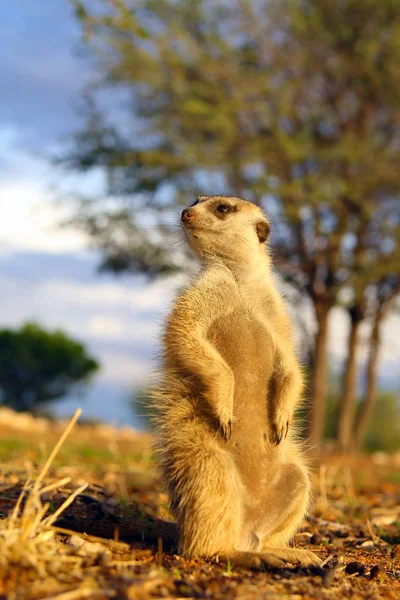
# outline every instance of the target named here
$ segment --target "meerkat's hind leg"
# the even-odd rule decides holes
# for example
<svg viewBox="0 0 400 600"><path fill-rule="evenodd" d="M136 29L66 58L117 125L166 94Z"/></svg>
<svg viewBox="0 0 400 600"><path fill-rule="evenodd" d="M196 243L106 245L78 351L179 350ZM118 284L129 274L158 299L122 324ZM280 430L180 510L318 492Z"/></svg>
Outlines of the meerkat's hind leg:
<svg viewBox="0 0 400 600"><path fill-rule="evenodd" d="M260 551L275 555L276 557L296 565L307 566L317 566L322 563L321 559L311 551L287 547L286 545L293 535L306 514L309 502L310 486L308 476L303 467L299 464L292 463L282 465L283 472L280 481L274 502L275 505L280 504L281 508L281 514L274 528L262 539ZM285 495L286 503L282 501L282 491Z"/></svg>
<svg viewBox="0 0 400 600"><path fill-rule="evenodd" d="M321 566L322 560L312 552L306 550L290 548L274 548L266 548L261 552L241 551L237 551L218 556L218 561L227 564L228 562L233 566L258 570L273 568L286 568L289 566L302 566L306 567L315 566Z"/></svg>
<svg viewBox="0 0 400 600"><path fill-rule="evenodd" d="M278 474L276 478L271 477L269 481L264 484L265 488L260 488L258 503L252 507L248 506L246 511L241 534L241 542L238 550L259 552L268 551L272 548L282 548L286 547L306 513L309 495L309 484L307 474L301 467L294 463L277 465Z"/></svg>
<svg viewBox="0 0 400 600"><path fill-rule="evenodd" d="M176 456L175 459L178 475L174 481L170 481L169 487L171 502L178 524L179 534L179 552L185 555L209 558L221 554L229 553L237 546L240 535L242 519L242 485L231 455L210 440L207 447L200 444L192 444L191 439L185 435L179 452L185 447L183 460Z"/></svg>
<svg viewBox="0 0 400 600"><path fill-rule="evenodd" d="M318 556L311 551L287 547L286 545L306 513L309 500L309 481L306 470L302 467L301 463L282 464L282 472L274 490L268 489L264 509L260 507L261 513L265 510L265 514L259 514L253 523L253 536L256 543L252 549L245 547L244 540L249 538L249 532L252 528L251 521L247 523L245 529L242 529L241 544L242 550L238 550L220 557L222 561L229 562L239 567L261 570L271 568L281 568L291 566L319 566L322 562ZM254 519L254 514L249 516Z"/></svg>
<svg viewBox="0 0 400 600"><path fill-rule="evenodd" d="M293 536L304 519L308 508L310 497L310 487L308 475L299 464L293 464L282 465L283 471L281 479L281 486L275 492L274 506L281 505L281 514L275 521L273 528L269 527L258 534L261 539L261 550L269 551L270 548L285 548ZM285 502L282 501L282 495L284 492Z"/></svg>
<svg viewBox="0 0 400 600"><path fill-rule="evenodd" d="M283 559L273 553L244 551L236 551L229 553L217 556L218 561L224 564L228 564L228 563L234 567L238 567L250 569L261 570L271 568L282 568L287 567L287 562Z"/></svg>
<svg viewBox="0 0 400 600"><path fill-rule="evenodd" d="M286 561L286 563L303 566L318 566L322 564L322 560L315 554L311 551L293 548L280 548L264 546L261 554L265 553L274 557L279 560Z"/></svg>

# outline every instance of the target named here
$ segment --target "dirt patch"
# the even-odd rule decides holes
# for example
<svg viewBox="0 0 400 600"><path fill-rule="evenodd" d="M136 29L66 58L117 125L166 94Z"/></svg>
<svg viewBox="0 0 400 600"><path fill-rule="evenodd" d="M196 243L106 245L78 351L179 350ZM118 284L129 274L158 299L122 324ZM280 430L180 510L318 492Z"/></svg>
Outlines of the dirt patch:
<svg viewBox="0 0 400 600"><path fill-rule="evenodd" d="M34 497L29 495L45 458L60 433L53 428L27 434L8 426L0 428L2 463L0 482L0 597L15 600L50 598L61 600L117 598L132 600L144 600L148 598L207 598L274 599L283 598L375 600L400 598L400 490L397 471L389 461L379 465L366 458L327 457L314 477L315 500L310 515L293 542L298 547L312 549L326 562L322 568L307 569L295 567L256 572L236 568L234 564L225 565L195 559L189 560L175 554L176 532L168 511L167 498L160 488L154 468L150 436L131 433L105 435L94 426L75 428L51 465ZM82 490L52 523L51 518L78 490ZM17 505L24 487L30 478L23 500Z"/></svg>

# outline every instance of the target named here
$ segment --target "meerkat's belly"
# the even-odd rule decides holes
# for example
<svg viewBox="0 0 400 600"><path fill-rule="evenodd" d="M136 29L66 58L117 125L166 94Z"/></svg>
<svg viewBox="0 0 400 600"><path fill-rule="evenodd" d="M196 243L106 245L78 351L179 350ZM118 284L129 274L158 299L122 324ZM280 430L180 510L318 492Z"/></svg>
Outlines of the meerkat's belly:
<svg viewBox="0 0 400 600"><path fill-rule="evenodd" d="M271 334L260 320L254 317L239 313L233 313L216 321L210 331L210 339L232 370L235 382L232 436L227 445L233 454L247 486L257 486L261 483L260 478L267 476L267 462L271 461L274 449L268 441L270 437L268 414L268 386L273 367L274 357L274 344Z"/></svg>
<svg viewBox="0 0 400 600"><path fill-rule="evenodd" d="M265 416L268 385L271 375L274 361L275 349L271 334L261 321L252 316L247 316L241 313L233 313L214 322L209 335L210 340L230 367L234 375L235 381L235 409L237 417L247 414L250 408L254 411L258 411ZM244 396L248 397L244 401Z"/></svg>

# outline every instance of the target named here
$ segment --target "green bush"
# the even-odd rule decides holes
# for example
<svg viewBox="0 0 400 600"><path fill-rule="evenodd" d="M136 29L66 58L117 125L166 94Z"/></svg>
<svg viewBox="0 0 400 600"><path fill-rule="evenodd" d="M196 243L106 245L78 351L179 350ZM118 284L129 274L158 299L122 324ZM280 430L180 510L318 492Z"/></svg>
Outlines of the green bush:
<svg viewBox="0 0 400 600"><path fill-rule="evenodd" d="M8 406L18 411L31 411L39 404L50 402L63 397L70 391L73 385L87 380L99 367L98 363L87 354L83 345L69 337L62 330L47 331L34 323L27 323L18 330L4 329L0 330L0 404Z"/></svg>

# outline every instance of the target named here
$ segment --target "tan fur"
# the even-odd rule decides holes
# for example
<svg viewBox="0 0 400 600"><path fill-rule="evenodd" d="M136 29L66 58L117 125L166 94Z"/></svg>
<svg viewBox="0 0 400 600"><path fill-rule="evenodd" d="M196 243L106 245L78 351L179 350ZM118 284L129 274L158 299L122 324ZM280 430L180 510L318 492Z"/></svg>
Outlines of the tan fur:
<svg viewBox="0 0 400 600"><path fill-rule="evenodd" d="M308 470L292 428L293 414L301 399L302 375L294 351L290 325L283 302L272 280L269 256L264 243L270 226L259 207L238 198L200 197L195 205L184 212L182 219L189 244L201 259L203 267L197 279L178 298L167 323L164 339L163 378L154 394L157 410L158 450L159 462L179 529L179 550L184 554L220 558L253 567L265 565L279 566L285 563L318 564L320 560L311 552L288 548L287 544L306 513L309 499L309 479ZM227 213L221 212L221 205L229 206Z"/></svg>

